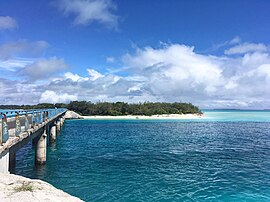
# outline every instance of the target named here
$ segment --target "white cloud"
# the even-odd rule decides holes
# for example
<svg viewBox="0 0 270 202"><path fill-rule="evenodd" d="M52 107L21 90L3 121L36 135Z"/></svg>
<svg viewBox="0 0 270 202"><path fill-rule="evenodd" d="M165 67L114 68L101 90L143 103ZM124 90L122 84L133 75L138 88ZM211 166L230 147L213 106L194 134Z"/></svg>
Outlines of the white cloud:
<svg viewBox="0 0 270 202"><path fill-rule="evenodd" d="M89 79L94 81L95 80L99 78L101 78L105 76L93 69L88 68L87 71L90 77Z"/></svg>
<svg viewBox="0 0 270 202"><path fill-rule="evenodd" d="M76 25L88 25L96 21L107 26L112 28L116 28L118 23L118 16L117 16L111 12L115 10L116 10L116 5L110 0L59 0L58 5L59 9L64 12L65 15L70 15L75 16L74 23Z"/></svg>
<svg viewBox="0 0 270 202"><path fill-rule="evenodd" d="M42 103L67 103L71 101L77 100L78 99L76 95L70 95L66 93L57 93L53 91L47 90L43 93L42 92L39 102Z"/></svg>
<svg viewBox="0 0 270 202"><path fill-rule="evenodd" d="M0 46L0 59L3 60L7 60L11 58L22 56L34 56L41 53L42 52L48 48L49 44L45 41L38 41L30 42L26 40L20 40L18 41L4 44Z"/></svg>
<svg viewBox="0 0 270 202"><path fill-rule="evenodd" d="M55 57L52 57L48 59L40 59L36 61L32 64L26 66L18 72L19 74L28 78L31 80L35 80L34 81L39 79L42 80L47 79L47 78L52 76L56 73L67 68L68 66L64 61L64 59L59 59Z"/></svg>
<svg viewBox="0 0 270 202"><path fill-rule="evenodd" d="M235 44L239 44L241 42L241 38L238 36L235 37L230 41L227 43L231 45Z"/></svg>
<svg viewBox="0 0 270 202"><path fill-rule="evenodd" d="M77 74L74 74L70 72L66 72L64 75L64 78L67 79L71 79L73 81L78 82L76 81L88 80L88 78L82 77Z"/></svg>
<svg viewBox="0 0 270 202"><path fill-rule="evenodd" d="M10 59L3 61L0 60L0 69L2 68L10 71L14 71L13 72L28 65L33 63L34 62L33 59L25 58L17 58L13 59Z"/></svg>
<svg viewBox="0 0 270 202"><path fill-rule="evenodd" d="M29 104L38 103L40 94L41 94L41 91L44 87L33 83L27 83L20 80L12 80L1 78L0 79L0 95L1 93L0 100L0 104L19 104L17 105L24 104Z"/></svg>
<svg viewBox="0 0 270 202"><path fill-rule="evenodd" d="M270 83L269 69L270 57L268 53L262 53L258 52L246 54L237 58L211 56L198 54L195 52L193 47L177 44L169 44L157 49L149 47L138 49L135 54L128 54L123 57L125 71L128 71L129 76L118 76L114 74L101 74L95 71L89 74L89 79L77 81L63 79L51 83L48 88L55 91L59 88L64 92L71 94L77 93L78 99L83 100L100 101L125 101L129 102L148 101L180 101L191 102L203 107L263 107L265 108L270 107L268 88Z"/></svg>
<svg viewBox="0 0 270 202"><path fill-rule="evenodd" d="M114 63L115 62L115 58L113 57L107 57L106 60L107 63Z"/></svg>
<svg viewBox="0 0 270 202"><path fill-rule="evenodd" d="M200 55L194 53L194 48L182 45L176 44L167 46L161 49L154 49L150 47L139 49L135 55L126 55L124 58L125 63L136 72L136 71L145 76L149 80L148 88L157 95L172 96L182 95L185 91L190 91L190 87L201 93L204 91L207 93L214 93L219 86L223 84L222 71L218 64L219 61L212 57Z"/></svg>
<svg viewBox="0 0 270 202"><path fill-rule="evenodd" d="M0 16L0 30L6 30L13 29L17 27L17 24L16 20L9 16Z"/></svg>
<svg viewBox="0 0 270 202"><path fill-rule="evenodd" d="M209 52L209 51L211 52L216 51L225 47L231 46L232 45L239 44L242 40L239 36L235 36L233 39L224 41L224 42L219 43L215 44L213 44L211 48L209 48L204 52Z"/></svg>
<svg viewBox="0 0 270 202"><path fill-rule="evenodd" d="M225 82L222 76L222 68L219 67L219 61L214 57L203 56L195 54L192 47L175 44L158 49L148 48L138 50L135 55L125 55L125 66L128 66L131 71L136 73L126 77L123 77L112 74L102 74L92 69L87 69L89 74L88 79L72 73L65 74L65 78L51 82L47 89L57 92L60 89L64 92L71 94L77 93L79 99L84 100L99 101L97 100L115 101L119 100L131 102L142 101L189 101L202 97L208 97L216 93Z"/></svg>
<svg viewBox="0 0 270 202"><path fill-rule="evenodd" d="M12 82L7 80L2 84L5 91L0 99L9 102L13 100L23 102L15 98L22 96L25 103L43 101L47 100L45 98L53 97L51 91L60 97L60 95L67 94L63 97L75 96L78 100L101 101L124 101L128 102L161 101L167 101L171 102L178 101L191 102L203 108L270 108L270 96L269 92L270 80L270 56L269 52L251 52L231 57L230 55L224 56L218 56L204 55L196 53L194 47L191 47L179 44L167 44L158 48L146 47L139 49L133 54L127 54L123 56L123 75L129 76L121 76L114 73L101 73L92 69L87 69L88 75L84 76L70 72L66 72L63 76L46 83L38 84L29 80L26 84L19 81ZM23 92L31 91L31 97L23 97ZM48 90L47 96L41 98L41 95Z"/></svg>
<svg viewBox="0 0 270 202"><path fill-rule="evenodd" d="M226 52L224 52L226 55L241 54L252 52L266 52L268 49L266 45L261 43L255 44L257 43L244 43L239 45L238 45L224 51Z"/></svg>

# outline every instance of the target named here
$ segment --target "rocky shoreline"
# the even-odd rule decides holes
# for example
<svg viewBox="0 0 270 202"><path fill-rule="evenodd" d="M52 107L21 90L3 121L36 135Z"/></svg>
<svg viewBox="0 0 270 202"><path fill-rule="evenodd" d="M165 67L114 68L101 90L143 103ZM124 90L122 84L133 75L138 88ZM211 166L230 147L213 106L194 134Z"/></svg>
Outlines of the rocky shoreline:
<svg viewBox="0 0 270 202"><path fill-rule="evenodd" d="M38 201L45 202L63 202L61 201L70 202L78 202L82 201L82 200L67 193L61 190L56 188L50 184L41 180L35 179L31 179L17 175L0 173L0 202L11 202L15 201L24 202L29 202L29 201L33 202ZM78 114L69 110L65 115L65 119L81 119L82 117Z"/></svg>
<svg viewBox="0 0 270 202"><path fill-rule="evenodd" d="M0 174L0 202L11 202L15 201L24 202L29 202L29 201L33 202L37 201L42 202L63 202L61 201L70 202L82 202L82 200L54 187L50 184L44 181L31 179L24 177L12 174Z"/></svg>
<svg viewBox="0 0 270 202"><path fill-rule="evenodd" d="M83 119L84 117L73 111L68 110L65 114L63 118L68 119Z"/></svg>

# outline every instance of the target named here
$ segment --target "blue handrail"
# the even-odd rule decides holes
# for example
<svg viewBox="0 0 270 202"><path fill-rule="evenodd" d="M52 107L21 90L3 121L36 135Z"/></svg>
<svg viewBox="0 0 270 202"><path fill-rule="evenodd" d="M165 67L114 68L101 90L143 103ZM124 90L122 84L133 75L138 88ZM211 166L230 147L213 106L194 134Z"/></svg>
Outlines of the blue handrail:
<svg viewBox="0 0 270 202"><path fill-rule="evenodd" d="M46 112L48 112L48 118L50 118L56 115L57 114L61 113L67 110L66 108L57 108L53 109L41 109L25 110L20 109L14 110L1 110L0 108L0 118L3 118L3 114L5 114L7 118L16 117L17 115L34 114Z"/></svg>
<svg viewBox="0 0 270 202"><path fill-rule="evenodd" d="M25 129L23 130L28 130L29 128L28 115L32 115L32 127L33 127L45 121L66 111L68 110L65 108L55 108L53 109L44 109L24 110L19 109L17 110L0 110L0 119L2 119L2 131L0 131L1 132L0 143L5 143L9 138L9 137L8 118L16 117L15 118L15 136L19 136L21 132L21 126L22 128L20 117L22 116L26 117L24 119L24 123Z"/></svg>

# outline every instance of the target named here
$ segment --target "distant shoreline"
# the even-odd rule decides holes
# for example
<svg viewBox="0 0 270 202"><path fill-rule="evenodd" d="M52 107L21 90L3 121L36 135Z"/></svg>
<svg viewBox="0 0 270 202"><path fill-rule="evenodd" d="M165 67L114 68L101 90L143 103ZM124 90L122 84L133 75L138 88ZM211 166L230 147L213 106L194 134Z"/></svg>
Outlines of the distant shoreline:
<svg viewBox="0 0 270 202"><path fill-rule="evenodd" d="M163 114L161 115L154 115L150 116L140 115L130 115L112 116L103 116L99 115L93 116L82 116L83 119L87 119L102 120L140 120L163 119L196 119L201 118L204 116L201 114Z"/></svg>

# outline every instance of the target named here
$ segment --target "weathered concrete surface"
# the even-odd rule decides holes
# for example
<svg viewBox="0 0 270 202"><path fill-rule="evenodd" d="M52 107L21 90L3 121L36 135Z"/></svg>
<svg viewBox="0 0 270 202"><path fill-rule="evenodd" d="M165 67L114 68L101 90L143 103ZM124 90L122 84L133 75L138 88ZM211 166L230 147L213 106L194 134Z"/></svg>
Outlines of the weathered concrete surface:
<svg viewBox="0 0 270 202"><path fill-rule="evenodd" d="M35 155L35 164L38 165L44 165L46 162L46 155L47 141L47 137L46 130L44 130L43 134L40 136L37 142L36 146L35 150L36 148Z"/></svg>
<svg viewBox="0 0 270 202"><path fill-rule="evenodd" d="M25 131L24 132L24 127L22 127L22 131L23 131L18 137L15 137L15 129L9 129L10 136L7 142L2 145L0 145L0 153L1 153L7 149L11 149L16 151L29 142L29 141L34 139L43 133L44 129L45 126L49 124L49 125L53 123L55 119L62 116L65 113L62 113L48 120Z"/></svg>
<svg viewBox="0 0 270 202"><path fill-rule="evenodd" d="M60 118L60 127L62 127L64 123L64 118Z"/></svg>
<svg viewBox="0 0 270 202"><path fill-rule="evenodd" d="M57 134L59 134L61 130L61 124L59 120L56 124L56 128Z"/></svg>
<svg viewBox="0 0 270 202"><path fill-rule="evenodd" d="M83 116L82 116L77 113L73 111L67 111L63 117L65 119L83 119Z"/></svg>
<svg viewBox="0 0 270 202"><path fill-rule="evenodd" d="M12 166L8 165L11 164L6 162L8 156L12 163L15 159L16 152L25 145L29 142L32 141L36 143L40 137L44 132L45 128L47 128L54 123L57 119L61 117L66 112L63 112L42 123L35 126L25 131L25 127L23 126L21 127L21 131L20 135L16 137L15 134L15 128L9 129L9 138L7 142L2 144L0 144L0 172L4 173L8 173L8 170L12 170Z"/></svg>
<svg viewBox="0 0 270 202"><path fill-rule="evenodd" d="M78 198L70 195L66 193L61 190L57 189L48 183L40 180L34 180L19 176L10 174L0 174L0 201L3 202L30 202L37 202L35 201L44 202L78 202L83 201Z"/></svg>
<svg viewBox="0 0 270 202"><path fill-rule="evenodd" d="M0 173L5 173L5 174L9 173L9 150L5 150L4 152L0 153Z"/></svg>
<svg viewBox="0 0 270 202"><path fill-rule="evenodd" d="M50 142L52 143L56 141L56 126L55 125L51 127L50 134Z"/></svg>

